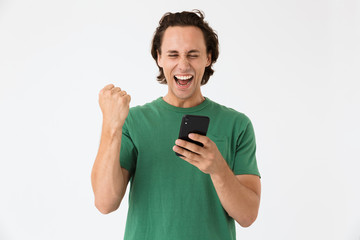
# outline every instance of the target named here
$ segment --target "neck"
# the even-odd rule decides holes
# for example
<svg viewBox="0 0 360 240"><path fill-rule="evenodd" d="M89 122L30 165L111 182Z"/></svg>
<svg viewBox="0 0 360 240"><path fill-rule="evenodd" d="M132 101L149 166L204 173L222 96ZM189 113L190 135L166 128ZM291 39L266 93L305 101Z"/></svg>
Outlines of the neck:
<svg viewBox="0 0 360 240"><path fill-rule="evenodd" d="M205 99L201 94L193 98L189 99L181 99L176 97L172 98L168 93L167 95L163 97L163 100L169 104L172 105L176 107L187 108L194 107L201 104Z"/></svg>

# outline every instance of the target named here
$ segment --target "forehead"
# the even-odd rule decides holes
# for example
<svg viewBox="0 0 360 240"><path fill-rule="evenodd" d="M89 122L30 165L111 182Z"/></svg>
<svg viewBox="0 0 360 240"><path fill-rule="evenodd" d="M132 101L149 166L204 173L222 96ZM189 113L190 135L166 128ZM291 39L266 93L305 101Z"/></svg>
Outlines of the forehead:
<svg viewBox="0 0 360 240"><path fill-rule="evenodd" d="M200 28L192 26L176 26L172 27L169 27L165 30L162 41L161 47L162 51L173 50L180 51L184 51L192 49L196 49L200 51L205 51L206 47L205 40L202 32Z"/></svg>

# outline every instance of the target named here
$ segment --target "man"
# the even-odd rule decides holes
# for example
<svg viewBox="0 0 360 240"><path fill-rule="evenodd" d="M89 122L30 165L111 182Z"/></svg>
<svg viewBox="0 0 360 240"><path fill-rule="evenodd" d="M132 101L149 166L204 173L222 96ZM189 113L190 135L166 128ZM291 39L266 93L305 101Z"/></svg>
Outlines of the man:
<svg viewBox="0 0 360 240"><path fill-rule="evenodd" d="M130 180L129 207L124 239L154 239L158 240L195 239L236 239L234 219L243 227L249 227L257 217L260 200L260 176L257 166L255 154L255 139L253 127L247 116L234 110L218 104L203 96L199 86L206 84L213 72L211 67L218 57L218 37L204 20L203 14L198 11L194 12L167 13L162 18L153 38L152 54L159 68L158 82L168 84L168 94L142 106L137 106L129 109L130 95L112 84L106 86L100 91L99 102L103 115L102 135L98 152L92 171L92 182L95 198L95 204L99 211L105 214L116 210L119 206ZM190 134L190 138L203 144L203 147L177 138L182 117L185 114L209 116L210 120L207 136ZM184 156L176 157L175 152Z"/></svg>

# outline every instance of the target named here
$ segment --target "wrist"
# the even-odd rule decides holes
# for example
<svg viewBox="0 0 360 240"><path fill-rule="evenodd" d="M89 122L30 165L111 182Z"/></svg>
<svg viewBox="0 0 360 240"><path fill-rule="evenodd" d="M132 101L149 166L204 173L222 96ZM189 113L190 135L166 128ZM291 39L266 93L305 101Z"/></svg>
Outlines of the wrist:
<svg viewBox="0 0 360 240"><path fill-rule="evenodd" d="M103 125L102 130L102 134L107 136L108 137L113 138L117 137L121 137L122 135L122 127L118 128L112 128L105 125Z"/></svg>
<svg viewBox="0 0 360 240"><path fill-rule="evenodd" d="M211 179L214 181L219 182L217 183L222 183L226 182L226 180L229 175L229 174L233 174L233 173L229 167L226 161L224 160L221 165L222 166L217 169L219 170L211 174L210 175Z"/></svg>

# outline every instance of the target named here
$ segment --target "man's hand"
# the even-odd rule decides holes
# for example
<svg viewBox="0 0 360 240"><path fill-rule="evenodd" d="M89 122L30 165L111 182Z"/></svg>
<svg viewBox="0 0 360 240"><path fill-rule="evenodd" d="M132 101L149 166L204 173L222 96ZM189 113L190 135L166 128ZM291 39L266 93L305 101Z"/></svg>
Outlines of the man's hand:
<svg viewBox="0 0 360 240"><path fill-rule="evenodd" d="M99 93L99 103L103 116L103 122L106 127L114 131L121 130L129 111L129 104L132 98L125 92L127 91L123 91L118 87L114 87L113 83L104 87Z"/></svg>
<svg viewBox="0 0 360 240"><path fill-rule="evenodd" d="M184 156L185 157L179 157L193 165L203 172L207 174L216 174L221 172L227 164L225 160L219 151L215 143L207 137L199 134L193 133L189 134L189 138L195 141L200 142L205 146L202 147L195 144L178 138L175 142L176 145L173 148L174 151Z"/></svg>

